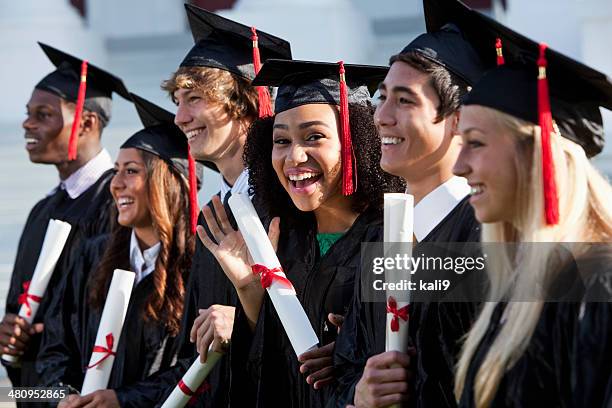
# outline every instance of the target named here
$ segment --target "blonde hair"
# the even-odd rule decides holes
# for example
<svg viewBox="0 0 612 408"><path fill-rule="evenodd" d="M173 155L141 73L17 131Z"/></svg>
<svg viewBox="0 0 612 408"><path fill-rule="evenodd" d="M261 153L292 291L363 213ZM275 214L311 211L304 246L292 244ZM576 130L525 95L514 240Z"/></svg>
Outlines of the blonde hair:
<svg viewBox="0 0 612 408"><path fill-rule="evenodd" d="M512 254L507 249L499 256L488 256L487 261L487 272L490 282L489 299L508 299L504 313L505 320L486 355L475 376L474 391L476 407L487 407L491 405L503 376L525 352L538 321L543 307L543 301L524 301L528 299L542 299L542 295L560 270L559 260L553 245L534 246L528 243L542 242L546 243L567 242L575 256L585 250L580 245L570 243L610 241L612 234L612 212L607 206L612 200L612 187L589 162L582 147L558 134L551 135L551 140L559 200L560 222L554 226L545 226L543 204L541 145L540 127L490 108L483 108L499 125L517 139L516 170L518 179L516 216L513 223L500 222L482 225L482 242L518 242ZM456 371L455 396L459 399L463 391L469 366L488 328L498 301L484 302L482 309L463 346Z"/></svg>

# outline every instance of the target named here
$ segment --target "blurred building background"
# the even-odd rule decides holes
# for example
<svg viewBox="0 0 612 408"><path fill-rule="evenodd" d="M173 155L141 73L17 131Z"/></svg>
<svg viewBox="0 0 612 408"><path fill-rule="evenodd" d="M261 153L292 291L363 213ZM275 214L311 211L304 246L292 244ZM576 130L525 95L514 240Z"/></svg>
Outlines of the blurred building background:
<svg viewBox="0 0 612 408"><path fill-rule="evenodd" d="M21 0L0 2L0 77L3 81L3 97L0 101L0 232L0 313L4 310L5 297L19 236L30 208L59 182L55 167L30 164L25 150L21 122L24 118L25 106L34 85L53 68L35 42L41 41L83 58L122 77L130 90L171 110L173 105L160 89L160 82L174 71L192 43L181 0ZM291 41L294 58L386 65L390 55L395 54L424 29L422 0L192 0L194 4ZM532 38L541 41L608 74L612 74L612 2L606 0L466 0L467 3ZM141 126L131 104L117 97L113 109L113 119L103 135L104 143L114 157L120 144ZM203 203L218 190L219 177L209 172L200 199ZM595 163L607 174L612 176L612 149L609 144ZM607 110L604 114L609 137L612 115Z"/></svg>

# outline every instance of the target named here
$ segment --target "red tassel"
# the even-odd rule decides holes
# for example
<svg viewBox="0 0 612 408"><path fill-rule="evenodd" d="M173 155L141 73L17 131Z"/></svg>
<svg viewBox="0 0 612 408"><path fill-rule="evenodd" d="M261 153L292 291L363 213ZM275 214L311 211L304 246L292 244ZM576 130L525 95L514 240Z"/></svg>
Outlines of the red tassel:
<svg viewBox="0 0 612 408"><path fill-rule="evenodd" d="M258 98L258 102L259 110L258 114L259 118L271 117L273 114L273 110L271 104L271 99L269 91L267 87L263 86L257 86ZM251 27L253 45L253 59L255 74L257 75L261 68L261 63L259 50L258 45L258 38L255 27Z"/></svg>
<svg viewBox="0 0 612 408"><path fill-rule="evenodd" d="M548 80L546 71L547 63L545 53L547 48L547 44L541 43L539 57L537 63L539 71L537 84L538 88L538 111L539 125L541 129L542 159L545 216L547 225L554 225L558 223L559 219L559 211L558 194L557 190L551 144L551 135L553 131L552 117L550 105Z"/></svg>
<svg viewBox="0 0 612 408"><path fill-rule="evenodd" d="M502 47L502 42L500 38L497 38L496 41L495 45L497 57L497 66L501 66L505 64Z"/></svg>
<svg viewBox="0 0 612 408"><path fill-rule="evenodd" d="M188 163L189 177L189 181L190 217L190 222L192 235L196 233L197 221L198 217L199 207L197 195L197 187L196 166L195 161L192 155L188 145Z"/></svg>
<svg viewBox="0 0 612 408"><path fill-rule="evenodd" d="M343 61L339 61L340 88L340 110L341 132L341 149L342 171L342 194L346 196L353 194L356 189L356 173L354 163L354 158L350 128L349 118L348 95L347 87L345 77L345 70Z"/></svg>
<svg viewBox="0 0 612 408"><path fill-rule="evenodd" d="M86 88L87 68L88 64L87 60L83 60L81 68L80 82L78 91L78 95L76 103L75 113L70 135L68 151L68 161L76 160L77 156L78 134L80 128L80 124L86 93Z"/></svg>

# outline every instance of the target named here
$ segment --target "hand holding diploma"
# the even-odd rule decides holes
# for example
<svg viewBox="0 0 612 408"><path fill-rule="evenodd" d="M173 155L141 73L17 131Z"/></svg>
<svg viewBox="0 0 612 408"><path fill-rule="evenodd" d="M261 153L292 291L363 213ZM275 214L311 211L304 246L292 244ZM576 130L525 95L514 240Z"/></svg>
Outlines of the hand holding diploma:
<svg viewBox="0 0 612 408"><path fill-rule="evenodd" d="M0 341L7 348L13 348L17 345L18 353L12 353L8 350L4 351L3 360L13 363L18 361L17 356L25 347L30 335L43 330L41 325L33 329L30 327L35 317L48 285L67 240L71 230L71 224L62 221L51 219L48 225L39 257L31 280L23 283L23 292L19 297L18 301L21 306L19 312L19 318L6 316L0 329ZM9 334L9 328L13 322L12 334ZM6 344L3 340L7 340Z"/></svg>
<svg viewBox="0 0 612 408"><path fill-rule="evenodd" d="M279 230L278 221L273 220L270 226L270 231L268 236L248 196L241 194L234 194L229 200L229 204L254 262L251 269L260 275L262 286L266 288L275 309L295 352L298 356L318 345L318 339L302 306L297 298L294 288L283 272L272 242L278 242Z"/></svg>

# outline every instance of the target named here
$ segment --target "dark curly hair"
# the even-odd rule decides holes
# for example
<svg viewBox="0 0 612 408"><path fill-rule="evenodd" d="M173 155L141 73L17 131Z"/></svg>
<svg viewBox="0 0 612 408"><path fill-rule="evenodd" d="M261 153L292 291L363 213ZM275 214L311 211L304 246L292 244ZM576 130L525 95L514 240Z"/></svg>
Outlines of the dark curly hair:
<svg viewBox="0 0 612 408"><path fill-rule="evenodd" d="M383 208L383 193L404 191L405 185L402 179L384 172L380 167L381 151L381 141L374 124L373 117L374 108L370 105L349 104L350 126L352 140L356 162L357 176L357 189L351 196L353 210L360 213L371 207ZM259 207L270 217L280 216L283 221L288 220L296 222L308 219L293 203L289 195L280 182L272 165L271 156L273 145L272 135L274 122L274 117L255 120L250 126L244 150L243 158L246 166L249 170L250 191Z"/></svg>

